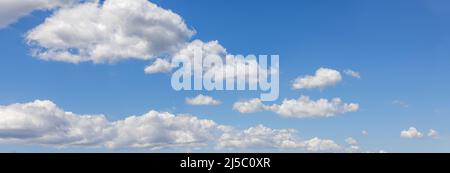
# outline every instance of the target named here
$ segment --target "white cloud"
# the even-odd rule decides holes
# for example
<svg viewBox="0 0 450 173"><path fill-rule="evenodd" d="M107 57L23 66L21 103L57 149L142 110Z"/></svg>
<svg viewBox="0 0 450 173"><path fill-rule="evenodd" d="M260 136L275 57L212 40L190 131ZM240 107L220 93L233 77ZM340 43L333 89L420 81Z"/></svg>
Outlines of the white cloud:
<svg viewBox="0 0 450 173"><path fill-rule="evenodd" d="M259 126L252 127L242 131L236 131L230 130L226 132L219 138L218 147L221 148L234 148L243 149L266 148L289 149L300 149L307 152L337 152L341 151L341 147L332 140L326 139L320 139L316 137L308 140L303 141L299 139L297 135L296 136L297 131L293 129L273 129L266 127L262 125L257 125Z"/></svg>
<svg viewBox="0 0 450 173"><path fill-rule="evenodd" d="M295 89L307 89L318 88L322 89L328 86L331 86L336 84L342 80L342 76L341 76L340 72L337 71L332 69L326 68L320 68L316 71L314 76L308 75L299 77L294 80L292 87Z"/></svg>
<svg viewBox="0 0 450 173"><path fill-rule="evenodd" d="M215 100L214 98L210 96L207 96L200 94L198 96L191 98L186 98L186 103L190 105L197 105L195 106L202 105L219 105L221 102L219 100Z"/></svg>
<svg viewBox="0 0 450 173"><path fill-rule="evenodd" d="M417 138L422 138L423 136L423 134L414 127L410 127L409 129L401 131L400 133L400 137L403 138L410 138L408 139Z"/></svg>
<svg viewBox="0 0 450 173"><path fill-rule="evenodd" d="M76 4L82 0L0 0L0 28L5 27L13 23L20 18L29 14L35 10L51 10L60 7L68 7Z"/></svg>
<svg viewBox="0 0 450 173"><path fill-rule="evenodd" d="M340 98L335 98L331 100L323 99L323 98L315 101L306 96L301 96L297 99L285 99L281 104L265 105L258 99L252 99L248 101L244 101L236 102L232 108L242 113L249 113L266 110L274 112L282 116L289 117L303 118L320 117L331 117L340 114L357 111L359 109L359 105L355 103L343 103Z"/></svg>
<svg viewBox="0 0 450 173"><path fill-rule="evenodd" d="M56 147L95 147L116 149L121 148L131 148L156 149L181 147L194 148L200 147L221 149L232 148L275 149L314 152L342 152L341 147L332 140L328 139L320 139L316 137L308 140L300 140L295 129L273 129L260 125L243 130L230 126L221 125L211 120L203 119L190 115L176 115L166 112L149 111L145 114L137 116L129 116L123 119L112 121L107 120L104 115L83 115L65 111L49 100L37 100L33 102L12 104L0 107L0 144L13 144L42 145Z"/></svg>
<svg viewBox="0 0 450 173"><path fill-rule="evenodd" d="M265 110L267 106L263 104L261 100L257 98L252 99L247 101L239 101L234 103L233 105L233 109L238 111L241 113L251 113Z"/></svg>
<svg viewBox="0 0 450 173"><path fill-rule="evenodd" d="M435 139L439 137L439 133L435 130L434 129L430 129L427 135L427 136L432 138Z"/></svg>
<svg viewBox="0 0 450 173"><path fill-rule="evenodd" d="M199 40L194 40L186 45L176 53L173 55L173 59L182 60L189 60L188 63L200 63L200 65L196 64L186 64L194 68L194 70L199 70L204 72L211 71L215 76L215 80L221 80L233 78L234 79L238 76L244 76L250 79L249 82L257 81L259 75L264 75L265 78L269 74L276 74L279 72L273 67L269 69L261 68L258 64L256 59L251 60L235 58L236 56L227 53L227 51L217 40L206 42ZM223 69L217 68L208 68L204 66L199 62L194 60L195 53L196 51L202 55L203 61L208 58L215 57L219 57L224 64ZM244 68L235 69L236 65ZM199 67L203 69L195 69Z"/></svg>
<svg viewBox="0 0 450 173"><path fill-rule="evenodd" d="M113 132L110 124L103 115L79 115L69 112L65 112L50 101L42 101L38 100L30 103L9 105L9 106L0 106L0 141L5 142L35 144L63 146L84 145L96 145L110 138Z"/></svg>
<svg viewBox="0 0 450 173"><path fill-rule="evenodd" d="M71 146L92 146L114 148L130 147L131 148L158 148L178 146L189 146L202 144L211 137L210 130L214 130L217 126L212 120L203 120L193 116L184 115L178 116L165 112L160 112L152 111L140 116L131 116L121 120L110 122L102 115L80 115L69 112L66 112L50 101L44 101L38 100L30 103L16 104L0 107L0 143L34 144L60 147Z"/></svg>
<svg viewBox="0 0 450 173"><path fill-rule="evenodd" d="M153 62L153 63L145 68L144 71L147 74L159 73L164 72L168 72L172 69L171 64L171 63L164 59L158 58Z"/></svg>
<svg viewBox="0 0 450 173"><path fill-rule="evenodd" d="M106 145L111 148L129 147L136 148L149 148L156 149L169 147L190 146L202 146L207 144L207 142L213 139L213 133L218 126L213 120L200 119L194 116L186 115L182 115L176 116L170 113L164 112L151 111L141 116L131 116L121 120L112 123L115 128L116 137L106 143Z"/></svg>
<svg viewBox="0 0 450 173"><path fill-rule="evenodd" d="M345 142L350 145L354 145L352 146L357 145L357 141L353 138L351 137L349 137L345 139Z"/></svg>
<svg viewBox="0 0 450 173"><path fill-rule="evenodd" d="M332 140L326 139L320 139L316 137L309 140L302 142L307 151L312 152L336 152L341 150L342 148Z"/></svg>
<svg viewBox="0 0 450 173"><path fill-rule="evenodd" d="M344 69L344 74L345 74L352 77L360 79L361 77L360 73L352 70L350 69L346 69L345 71Z"/></svg>
<svg viewBox="0 0 450 173"><path fill-rule="evenodd" d="M27 33L26 38L30 45L34 46L33 51L34 55L42 59L77 63L87 61L91 61L96 63L111 62L127 59L149 59L162 54L175 52L179 50L195 32L188 28L180 16L168 10L162 8L146 0L130 0L126 1L118 0L107 0L100 4L100 2L85 3L69 8L63 8L57 11L43 23Z"/></svg>

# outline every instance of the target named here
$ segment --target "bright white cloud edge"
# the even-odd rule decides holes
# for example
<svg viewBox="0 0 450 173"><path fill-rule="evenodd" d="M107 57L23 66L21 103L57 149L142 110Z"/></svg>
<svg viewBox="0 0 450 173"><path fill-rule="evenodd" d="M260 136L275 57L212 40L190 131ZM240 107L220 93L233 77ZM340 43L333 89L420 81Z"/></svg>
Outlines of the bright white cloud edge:
<svg viewBox="0 0 450 173"><path fill-rule="evenodd" d="M176 115L166 112L150 111L142 115L133 115L120 120L110 121L103 115L83 115L65 111L49 100L37 100L29 103L22 103L0 106L0 144L16 144L39 145L55 147L93 147L114 149L123 148L135 148L152 150L166 148L210 148L214 150L239 149L266 149L287 150L299 152L345 152L346 149L329 139L321 139L316 137L306 140L301 140L294 129L274 129L261 125L244 129L219 124L211 120L203 119L190 115Z"/></svg>

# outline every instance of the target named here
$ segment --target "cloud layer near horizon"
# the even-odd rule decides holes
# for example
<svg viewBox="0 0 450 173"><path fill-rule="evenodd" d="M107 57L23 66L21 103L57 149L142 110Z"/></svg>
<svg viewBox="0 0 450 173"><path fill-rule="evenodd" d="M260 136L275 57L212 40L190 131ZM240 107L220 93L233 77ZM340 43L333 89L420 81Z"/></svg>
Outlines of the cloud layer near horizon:
<svg viewBox="0 0 450 173"><path fill-rule="evenodd" d="M117 121L110 121L103 115L83 115L65 111L49 100L37 100L29 103L18 103L4 106L0 106L0 144L18 144L39 145L57 147L97 147L114 149L119 148L141 148L145 149L180 148L192 148L200 146L217 150L217 149L236 148L240 149L251 148L291 150L302 152L340 152L343 148L332 140L314 137L308 140L301 140L294 129L272 129L263 125L241 129L230 126L218 124L212 120L203 119L190 115L176 115L166 112L150 111L142 115L133 115Z"/></svg>

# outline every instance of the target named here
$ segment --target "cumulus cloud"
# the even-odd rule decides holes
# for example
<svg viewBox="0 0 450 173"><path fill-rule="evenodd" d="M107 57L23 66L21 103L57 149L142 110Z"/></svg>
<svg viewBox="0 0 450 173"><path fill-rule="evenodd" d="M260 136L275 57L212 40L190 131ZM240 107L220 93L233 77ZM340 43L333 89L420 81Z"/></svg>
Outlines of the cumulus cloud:
<svg viewBox="0 0 450 173"><path fill-rule="evenodd" d="M89 2L58 10L41 24L27 33L26 38L29 44L33 46L33 54L38 57L45 60L51 60L75 63L90 61L97 63L110 62L126 59L141 59L146 60L162 54L175 52L179 50L194 33L194 31L188 28L180 16L168 10L162 8L146 0L130 0L126 1L118 0L107 0L102 3L98 2Z"/></svg>
<svg viewBox="0 0 450 173"><path fill-rule="evenodd" d="M16 144L39 145L58 147L95 147L115 149L120 148L131 148L154 149L181 147L209 147L218 149L233 148L278 149L290 149L295 151L318 152L346 152L332 140L328 139L312 138L308 140L300 140L295 129L274 129L261 125L244 129L218 124L211 120L203 119L190 115L176 115L166 112L150 111L142 115L135 115L111 122L103 115L78 114L65 111L49 100L38 100L28 103L22 103L0 106L0 144Z"/></svg>
<svg viewBox="0 0 450 173"><path fill-rule="evenodd" d="M400 137L403 138L410 138L408 139L417 138L422 138L423 136L423 134L414 127L410 127L409 129L401 131L400 133Z"/></svg>
<svg viewBox="0 0 450 173"><path fill-rule="evenodd" d="M312 152L324 152L322 151L335 152L341 150L342 148L332 140L326 139L321 139L316 137L309 140L302 142L307 151Z"/></svg>
<svg viewBox="0 0 450 173"><path fill-rule="evenodd" d="M153 63L145 68L144 71L147 74L160 73L169 72L172 68L171 63L165 59L157 58Z"/></svg>
<svg viewBox="0 0 450 173"><path fill-rule="evenodd" d="M346 69L345 71L344 69L344 74L345 74L352 77L360 79L361 77L360 73L356 71L354 71L350 69Z"/></svg>
<svg viewBox="0 0 450 173"><path fill-rule="evenodd" d="M102 115L81 115L67 112L56 106L53 102L45 100L37 100L33 102L21 104L16 104L0 107L0 142L4 143L35 144L61 147L68 146L92 146L114 148L132 147L133 148L155 148L198 145L212 138L209 131L217 127L214 121L199 119L197 117L186 115L176 116L166 112L151 111L141 116L131 116L122 120L114 121L109 121Z"/></svg>
<svg viewBox="0 0 450 173"><path fill-rule="evenodd" d="M177 52L173 55L173 59L179 62L183 61L188 62L187 66L191 66L195 70L203 71L203 73L210 72L214 75L214 80L234 79L240 76L244 76L249 79L248 82L256 82L258 78L258 75L263 75L263 77L267 77L270 74L274 75L278 73L277 69L273 65L270 69L260 67L256 59L245 59L246 57L239 58L239 57L228 53L226 49L216 40L205 42L197 39L187 44ZM223 64L222 68L212 67L207 67L203 64L207 58L219 57ZM202 57L202 61L193 61L197 52ZM242 68L235 68L240 67Z"/></svg>
<svg viewBox="0 0 450 173"><path fill-rule="evenodd" d="M236 110L241 113L251 113L266 110L267 108L267 106L263 104L261 100L259 98L255 98L247 101L239 101L234 103L233 105L233 109Z"/></svg>
<svg viewBox="0 0 450 173"><path fill-rule="evenodd" d="M266 110L274 112L282 116L289 117L301 118L322 117L331 117L340 114L357 111L359 108L359 104L353 103L343 103L340 98L335 98L330 100L326 99L312 100L306 96L301 96L297 99L286 99L280 104L266 105L262 103L260 99L252 99L248 101L241 101L237 102L233 105L233 109L238 111L242 113L249 113Z"/></svg>
<svg viewBox="0 0 450 173"><path fill-rule="evenodd" d="M210 96L207 96L200 94L198 96L190 98L186 98L185 101L187 104L192 105L198 106L201 105L219 105L221 102L218 100L217 100Z"/></svg>
<svg viewBox="0 0 450 173"><path fill-rule="evenodd" d="M273 129L266 127L263 125L257 125L259 126L252 127L242 131L238 131L230 130L222 134L220 138L217 146L220 148L236 148L240 149L263 148L291 149L301 149L307 152L337 152L341 150L341 147L332 140L326 139L321 139L316 137L311 139L302 141L296 136L297 131L293 129Z"/></svg>
<svg viewBox="0 0 450 173"><path fill-rule="evenodd" d="M2 0L0 3L0 28L5 27L13 23L20 18L29 14L33 11L38 10L49 10L61 7L68 7L78 3L83 0Z"/></svg>
<svg viewBox="0 0 450 173"><path fill-rule="evenodd" d="M318 68L320 69L316 70L315 75L308 75L299 77L294 80L292 87L295 89L307 89L318 88L322 89L328 86L332 86L336 84L342 80L342 77L339 71L327 68Z"/></svg>

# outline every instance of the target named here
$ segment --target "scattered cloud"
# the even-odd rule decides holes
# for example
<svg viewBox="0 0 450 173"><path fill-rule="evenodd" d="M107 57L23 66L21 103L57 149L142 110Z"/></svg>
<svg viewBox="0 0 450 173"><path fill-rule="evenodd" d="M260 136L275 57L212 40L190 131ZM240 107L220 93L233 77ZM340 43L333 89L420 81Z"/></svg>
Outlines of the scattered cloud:
<svg viewBox="0 0 450 173"><path fill-rule="evenodd" d="M337 144L332 140L326 139L321 139L316 137L308 140L303 141L299 139L296 135L297 131L293 129L273 129L266 127L262 125L257 125L259 126L252 127L242 131L235 131L231 130L223 134L219 139L218 148L236 148L240 149L265 148L292 149L302 149L307 152L341 152L342 147Z"/></svg>
<svg viewBox="0 0 450 173"><path fill-rule="evenodd" d="M345 71L344 69L344 74L345 74L352 77L359 79L361 78L361 76L359 72L351 70L352 69L346 69Z"/></svg>
<svg viewBox="0 0 450 173"><path fill-rule="evenodd" d="M159 73L163 73L171 71L172 67L170 62L164 59L158 58L153 62L153 63L145 68L144 71L147 74Z"/></svg>
<svg viewBox="0 0 450 173"><path fill-rule="evenodd" d="M222 103L218 100L217 100L210 96L207 96L200 94L198 96L191 98L186 98L186 100L185 100L187 104L192 105L198 106L201 105L218 105Z"/></svg>
<svg viewBox="0 0 450 173"><path fill-rule="evenodd" d="M435 139L439 138L439 134L436 130L432 129L430 129L427 135L427 136L432 138Z"/></svg>
<svg viewBox="0 0 450 173"><path fill-rule="evenodd" d="M183 147L191 148L202 147L209 147L218 149L235 148L272 149L301 151L306 152L346 152L343 148L330 139L322 139L315 137L308 140L300 140L295 129L272 129L263 125L259 125L245 129L240 129L235 127L218 124L211 120L203 119L190 115L176 115L166 112L150 111L142 115L135 115L111 122L103 115L78 114L65 111L49 100L37 100L29 103L18 103L4 106L0 106L0 144L14 144L41 145L55 147L93 147L114 149L123 148L137 148L153 150L157 149Z"/></svg>
<svg viewBox="0 0 450 173"><path fill-rule="evenodd" d="M351 137L349 137L345 139L345 142L350 145L354 145L352 146L357 145L357 141L353 138Z"/></svg>
<svg viewBox="0 0 450 173"><path fill-rule="evenodd" d="M335 98L330 100L326 99L312 100L306 96L302 96L297 99L285 99L281 104L265 105L258 99L252 99L248 101L240 101L233 104L233 109L238 111L242 113L249 113L266 110L274 112L282 116L289 117L301 118L322 117L331 117L340 114L357 111L359 109L359 105L355 103L343 103L340 98Z"/></svg>
<svg viewBox="0 0 450 173"><path fill-rule="evenodd" d="M423 134L414 127L410 127L409 129L401 131L400 133L400 137L403 138L410 138L408 139L417 138L422 138L423 136Z"/></svg>
<svg viewBox="0 0 450 173"><path fill-rule="evenodd" d="M2 0L0 3L0 28L3 28L16 21L20 18L29 14L33 11L38 10L50 10L61 7L69 7L75 5L83 0Z"/></svg>
<svg viewBox="0 0 450 173"><path fill-rule="evenodd" d="M315 75L311 76L311 75L302 76L295 79L292 86L295 89L309 89L318 88L322 89L328 86L332 86L336 84L342 80L342 77L339 71L327 68L318 68L320 69L316 70Z"/></svg>
<svg viewBox="0 0 450 173"><path fill-rule="evenodd" d="M59 9L43 23L33 29L26 34L26 38L28 42L33 48L33 55L45 60L61 61L75 63L90 61L96 63L113 62L126 59L141 59L146 60L162 54L176 52L185 44L195 32L187 27L182 18L178 15L169 10L164 9L146 0L131 0L127 1L117 0L107 0L103 2L87 2L71 7Z"/></svg>
<svg viewBox="0 0 450 173"><path fill-rule="evenodd" d="M239 101L234 103L233 105L233 109L236 110L241 113L250 113L262 111L268 109L266 105L265 106L259 98L255 98L247 101Z"/></svg>

